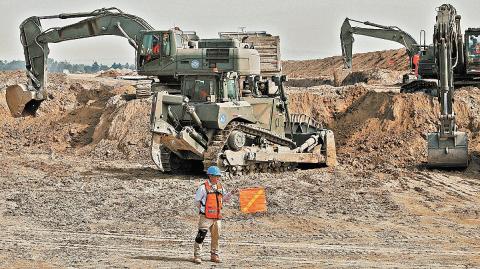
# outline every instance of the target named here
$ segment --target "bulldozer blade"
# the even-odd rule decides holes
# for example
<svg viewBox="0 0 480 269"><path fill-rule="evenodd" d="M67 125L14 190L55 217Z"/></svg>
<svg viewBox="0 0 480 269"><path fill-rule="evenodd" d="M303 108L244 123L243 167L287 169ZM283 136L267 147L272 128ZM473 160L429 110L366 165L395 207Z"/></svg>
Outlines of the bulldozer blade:
<svg viewBox="0 0 480 269"><path fill-rule="evenodd" d="M6 98L7 104L11 113L13 117L19 117L27 115L34 115L40 104L42 100L35 100L33 97L33 92L27 90L27 85L18 84L16 85L12 85L7 87L6 92Z"/></svg>
<svg viewBox="0 0 480 269"><path fill-rule="evenodd" d="M327 130L325 137L326 151L326 165L329 167L334 167L338 164L337 160L335 143L334 134L331 130Z"/></svg>
<svg viewBox="0 0 480 269"><path fill-rule="evenodd" d="M427 137L428 149L428 167L447 168L466 168L468 165L468 138L466 133L462 132L456 132L454 137L444 138L440 137L439 133L429 133Z"/></svg>
<svg viewBox="0 0 480 269"><path fill-rule="evenodd" d="M153 134L151 142L151 156L153 161L158 168L161 172L165 172L165 169L162 162L162 150L161 152L162 146L159 140L160 138L158 135L154 134Z"/></svg>

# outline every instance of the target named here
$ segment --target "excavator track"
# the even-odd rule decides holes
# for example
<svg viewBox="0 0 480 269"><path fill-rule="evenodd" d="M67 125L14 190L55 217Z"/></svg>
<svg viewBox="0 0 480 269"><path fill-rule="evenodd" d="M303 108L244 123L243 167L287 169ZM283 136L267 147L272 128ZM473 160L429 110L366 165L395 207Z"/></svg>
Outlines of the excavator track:
<svg viewBox="0 0 480 269"><path fill-rule="evenodd" d="M225 148L228 138L232 131L236 130L241 131L248 135L256 137L260 137L270 144L285 146L292 148L296 146L294 142L288 139L276 135L267 130L259 128L252 124L248 124L239 122L233 122L226 127L225 129L217 131L208 145L208 147L204 155L203 165L205 170L210 166L214 165L223 168L227 173L231 173L235 175L241 174L239 167L227 166L223 163L222 154ZM283 164L279 167L272 167L271 165L264 163L255 163L255 166L250 166L249 173L257 171L262 172L280 172L296 168L296 164L286 163Z"/></svg>
<svg viewBox="0 0 480 269"><path fill-rule="evenodd" d="M401 87L400 92L403 93L408 93L423 92L430 95L435 96L437 95L437 91L438 87L437 83L435 81L421 80L415 80L402 86Z"/></svg>

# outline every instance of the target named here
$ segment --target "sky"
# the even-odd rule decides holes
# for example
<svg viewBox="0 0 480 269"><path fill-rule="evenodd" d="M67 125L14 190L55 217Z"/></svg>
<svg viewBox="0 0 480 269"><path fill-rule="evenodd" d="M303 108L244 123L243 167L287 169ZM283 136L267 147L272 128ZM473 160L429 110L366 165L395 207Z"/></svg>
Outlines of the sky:
<svg viewBox="0 0 480 269"><path fill-rule="evenodd" d="M197 0L193 1L181 0L170 1L158 0L108 0L100 1L84 0L80 1L66 0L0 0L0 10L2 11L0 33L0 59L8 60L23 59L23 53L19 38L19 25L26 18L32 16L51 15L70 12L88 12L99 8L115 6L126 12L143 18L158 30L166 30L176 25L185 30L195 30L201 38L216 38L219 31L238 31L242 26L248 31L263 30L281 37L281 46L282 60L318 59L341 54L339 35L341 25L345 17L387 25L395 25L412 35L417 41L421 29L427 30L427 44L431 39L436 12L434 9L445 2L437 0L282 0L243 0L239 1L221 0ZM95 60L104 64L134 62L135 56L133 50L126 40L120 37L96 37L81 40L71 41L50 45L50 57L59 60L67 60L73 63L91 64ZM462 28L480 27L480 0L458 0L448 2L456 7L458 14L462 15ZM367 37L355 36L354 53L380 50L401 48L401 44ZM46 20L42 22L44 29L51 27L73 23L78 20Z"/></svg>

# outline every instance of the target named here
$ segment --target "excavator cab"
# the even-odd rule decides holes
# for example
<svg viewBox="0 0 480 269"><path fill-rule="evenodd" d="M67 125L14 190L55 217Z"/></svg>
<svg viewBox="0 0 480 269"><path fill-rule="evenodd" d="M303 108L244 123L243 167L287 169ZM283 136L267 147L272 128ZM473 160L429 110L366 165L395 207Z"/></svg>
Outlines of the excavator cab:
<svg viewBox="0 0 480 269"><path fill-rule="evenodd" d="M480 74L480 29L475 29L469 28L465 33L466 55L466 70L467 74Z"/></svg>
<svg viewBox="0 0 480 269"><path fill-rule="evenodd" d="M174 53L174 48L176 48L175 39L171 36L175 37L175 33L172 31L147 31L149 32L144 32L141 39L142 41L140 48L138 50L138 68L147 68L150 66L157 66L163 64L163 62L168 60Z"/></svg>

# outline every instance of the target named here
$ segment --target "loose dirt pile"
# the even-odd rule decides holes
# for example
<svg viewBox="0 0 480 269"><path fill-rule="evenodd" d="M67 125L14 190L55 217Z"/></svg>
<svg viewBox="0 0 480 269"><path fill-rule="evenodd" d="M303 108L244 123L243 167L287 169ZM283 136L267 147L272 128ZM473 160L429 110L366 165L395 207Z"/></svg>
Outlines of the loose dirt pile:
<svg viewBox="0 0 480 269"><path fill-rule="evenodd" d="M136 72L130 69L111 69L107 70L98 72L96 76L98 77L105 78L116 78L120 76L132 75L136 75Z"/></svg>
<svg viewBox="0 0 480 269"><path fill-rule="evenodd" d="M108 83L97 81L70 79L64 74L50 74L48 88L48 99L42 103L36 117L13 118L10 114L6 105L4 89L0 91L0 149L7 150L43 149L53 152L69 152L77 154L83 154L98 158L121 159L130 159L135 158L148 159L149 130L148 132L149 114L151 103L150 99L130 100L135 91L133 86L118 81L113 87ZM6 84L21 83L27 81L22 72L6 72L0 76L9 79L1 82Z"/></svg>
<svg viewBox="0 0 480 269"><path fill-rule="evenodd" d="M373 69L364 70L358 71L354 71L348 74L344 77L337 78L340 82L336 86L340 86L353 85L357 83L365 83L369 85L391 85L398 84L402 82L402 78L405 73L404 71L395 71L375 68Z"/></svg>
<svg viewBox="0 0 480 269"><path fill-rule="evenodd" d="M289 88L290 103L292 111L296 113L305 113L319 119L335 132L339 158L342 163L350 165L355 168L370 169L389 169L397 167L414 166L426 161L426 132L435 132L440 109L438 99L421 93L415 94L402 94L391 92L378 92L371 89L365 83L353 86L338 88L328 86L316 87L305 90L296 88ZM464 88L456 91L455 110L457 114L457 123L461 131L465 131L470 135L470 151L479 152L479 140L478 136L480 116L480 89L474 88Z"/></svg>
<svg viewBox="0 0 480 269"><path fill-rule="evenodd" d="M362 82L369 84L394 85L402 82L402 76L408 72L408 57L404 48L399 50L392 50L355 54L353 60L354 64L352 70L343 70L343 60L341 56L338 56L315 60L297 61L287 61L283 63L284 70L282 71L290 78L286 86L297 87L309 87L323 85L344 86Z"/></svg>

